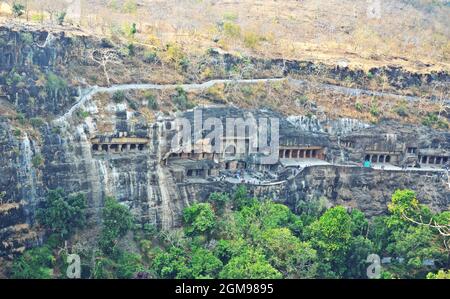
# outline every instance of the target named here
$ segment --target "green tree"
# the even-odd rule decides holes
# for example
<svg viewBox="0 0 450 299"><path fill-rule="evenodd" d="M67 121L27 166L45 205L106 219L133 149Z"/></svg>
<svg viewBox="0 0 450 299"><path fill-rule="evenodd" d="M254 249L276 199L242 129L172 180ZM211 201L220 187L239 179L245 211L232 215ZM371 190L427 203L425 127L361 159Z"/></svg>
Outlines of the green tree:
<svg viewBox="0 0 450 299"><path fill-rule="evenodd" d="M184 209L183 213L183 217L185 225L185 230L188 235L196 235L201 234L208 233L215 227L216 223L216 217L214 211L210 203L197 203L193 205Z"/></svg>
<svg viewBox="0 0 450 299"><path fill-rule="evenodd" d="M61 26L62 25L63 25L65 18L67 13L64 11L57 13L57 24Z"/></svg>
<svg viewBox="0 0 450 299"><path fill-rule="evenodd" d="M245 185L239 185L233 195L233 201L235 208L239 210L240 209L245 206L250 205L254 202L253 201L252 198L249 197L247 189Z"/></svg>
<svg viewBox="0 0 450 299"><path fill-rule="evenodd" d="M229 195L225 193L221 193L215 192L211 194L210 195L208 199L208 200L215 208L217 212L222 213L226 205L229 200Z"/></svg>
<svg viewBox="0 0 450 299"><path fill-rule="evenodd" d="M53 274L53 267L55 263L55 259L50 248L46 246L42 246L27 251L21 256L15 259L12 266L11 273L11 277L17 279L48 279L52 278Z"/></svg>
<svg viewBox="0 0 450 299"><path fill-rule="evenodd" d="M122 279L129 279L134 277L136 273L146 270L145 269L142 262L142 258L139 254L128 252L122 252L119 257L117 261L117 268L116 272L117 278Z"/></svg>
<svg viewBox="0 0 450 299"><path fill-rule="evenodd" d="M440 244L436 242L436 236L430 228L425 226L414 226L410 225L406 229L393 231L392 236L392 240L387 247L387 252L394 257L403 258L404 262L393 263L388 270L398 278L424 278L430 269L428 266L424 265L425 260L429 259L439 263L447 264L447 258L445 254L443 254Z"/></svg>
<svg viewBox="0 0 450 299"><path fill-rule="evenodd" d="M37 211L37 218L40 224L44 225L47 229L63 238L69 237L77 229L83 228L86 223L86 200L84 194L79 194L66 196L64 190L60 188L54 190L50 190L46 198L42 203L41 206Z"/></svg>
<svg viewBox="0 0 450 299"><path fill-rule="evenodd" d="M436 273L431 273L431 272L427 274L426 278L429 279L450 279L450 270L444 271L446 270L440 270Z"/></svg>
<svg viewBox="0 0 450 299"><path fill-rule="evenodd" d="M191 254L191 257L188 266L188 273L186 273L184 278L203 279L210 279L217 278L218 274L222 268L223 264L221 260L216 257L211 251L201 248L195 248Z"/></svg>
<svg viewBox="0 0 450 299"><path fill-rule="evenodd" d="M319 270L320 275L327 277L341 277L346 270L345 257L350 247L352 235L352 230L353 226L351 217L342 206L337 206L328 210L317 220L308 227L310 240L313 246L318 252L322 264Z"/></svg>
<svg viewBox="0 0 450 299"><path fill-rule="evenodd" d="M180 248L172 246L168 250L164 251L160 249L156 250L155 256L152 262L152 268L159 278L168 278L166 279L180 278L187 275L185 274L190 272L187 266L188 261L183 250Z"/></svg>
<svg viewBox="0 0 450 299"><path fill-rule="evenodd" d="M251 248L246 248L242 253L234 257L228 262L220 273L218 278L225 279L278 279L282 278L282 274L273 267L270 264L266 259L263 253L259 250Z"/></svg>
<svg viewBox="0 0 450 299"><path fill-rule="evenodd" d="M298 232L302 230L302 224L299 218L291 212L287 206L280 204L274 203L268 200L261 202L255 200L251 206L245 206L239 211L235 213L235 218L237 226L242 236L252 242L257 242L261 237L262 232L268 229L274 228L287 227L291 228L293 231Z"/></svg>
<svg viewBox="0 0 450 299"><path fill-rule="evenodd" d="M312 278L316 275L317 267L317 253L308 242L302 242L292 234L292 232L287 228L272 228L274 229L269 229L263 233L261 241L261 247L264 249L269 262L278 270L282 273L284 278Z"/></svg>
<svg viewBox="0 0 450 299"><path fill-rule="evenodd" d="M15 2L14 1L12 8L13 15L17 18L23 15L25 11L26 7L22 4Z"/></svg>
<svg viewBox="0 0 450 299"><path fill-rule="evenodd" d="M104 253L111 254L113 251L120 238L124 236L132 227L134 222L131 214L128 208L122 205L114 198L110 197L106 197L105 201L105 205L102 216L103 220L103 225L99 243L100 247Z"/></svg>

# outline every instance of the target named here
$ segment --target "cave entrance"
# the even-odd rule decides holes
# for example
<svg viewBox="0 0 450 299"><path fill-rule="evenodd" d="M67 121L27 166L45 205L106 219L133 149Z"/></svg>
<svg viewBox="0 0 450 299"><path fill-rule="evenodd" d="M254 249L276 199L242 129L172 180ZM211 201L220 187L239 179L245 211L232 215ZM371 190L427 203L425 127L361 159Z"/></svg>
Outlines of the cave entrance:
<svg viewBox="0 0 450 299"><path fill-rule="evenodd" d="M300 150L299 156L300 158L304 158L305 156L305 150Z"/></svg>

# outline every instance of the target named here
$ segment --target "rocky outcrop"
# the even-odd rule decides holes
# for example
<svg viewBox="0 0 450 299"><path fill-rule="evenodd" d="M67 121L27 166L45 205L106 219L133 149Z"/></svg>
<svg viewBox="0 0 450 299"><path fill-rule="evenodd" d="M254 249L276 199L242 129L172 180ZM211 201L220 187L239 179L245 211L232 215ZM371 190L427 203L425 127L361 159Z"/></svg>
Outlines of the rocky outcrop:
<svg viewBox="0 0 450 299"><path fill-rule="evenodd" d="M117 103L111 100L114 89L105 88L96 98L92 92L89 101L75 103L80 100L78 86L89 79L75 77L67 69L72 66L90 66L84 56L92 48L113 48L111 44L86 36L71 37L62 32L35 31L27 29L17 30L7 27L0 27L0 61L0 100L13 106L19 114L7 117L0 114L0 256L9 255L41 242L43 236L35 220L36 211L49 189L62 188L68 193L84 193L88 200L90 220L94 226L101 222L100 212L106 196L113 196L129 207L139 222L153 224L160 229L169 229L181 224L182 209L194 202L205 200L212 191L230 192L237 184L207 179L178 182L165 160L170 150L170 140L174 130L167 123L173 121L174 115L169 116L156 113L156 120L149 120L127 101ZM289 175L272 184L249 184L248 188L252 194L288 204L294 211L299 201L326 197L333 203L359 208L370 216L385 212L390 195L398 188L410 188L418 191L419 197L436 209L449 208L449 193L437 172L415 171L389 171L329 165L309 167L294 177ZM295 117L288 119L273 111L221 107L205 109L204 117L276 117L280 119L280 142L286 146L303 145L316 145L327 149L326 161L361 162L368 145L390 146L391 134L398 134L397 140L403 144L414 141L416 147L449 148L449 134L422 129L420 138L415 137L416 128L399 128L392 124L372 126L351 119L331 120ZM204 65L217 68L212 77L226 77L234 66L244 63L253 65L248 77L263 77L299 73L310 75L320 68L333 78L339 80L343 77L364 78L364 74L346 69L329 68L305 62L253 59L248 60L210 52ZM393 86L409 86L425 82L448 80L448 74L413 75L397 70L385 70L391 73ZM142 147L125 147L123 152L102 151L102 144L113 138L134 138L147 139ZM44 118L39 122L20 124L20 119L27 120L35 117ZM126 65L133 65L133 59L121 57ZM181 115L192 120L192 110ZM129 77L138 80L139 74L134 74ZM80 116L81 109L90 115ZM94 150L93 138L99 142ZM184 74L187 82L190 74ZM350 142L343 146L342 141Z"/></svg>

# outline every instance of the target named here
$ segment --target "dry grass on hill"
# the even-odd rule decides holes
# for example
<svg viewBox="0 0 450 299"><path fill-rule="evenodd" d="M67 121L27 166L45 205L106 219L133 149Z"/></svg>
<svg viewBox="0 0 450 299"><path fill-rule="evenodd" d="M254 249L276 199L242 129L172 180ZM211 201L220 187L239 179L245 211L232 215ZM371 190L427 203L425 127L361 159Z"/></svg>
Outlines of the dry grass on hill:
<svg viewBox="0 0 450 299"><path fill-rule="evenodd" d="M269 0L182 0L81 0L81 20L68 13L66 19L67 23L79 24L84 30L99 35L103 35L145 46L150 50L161 50L172 44L176 44L189 53L204 52L207 48L214 47L238 54L311 60L343 64L366 69L371 67L389 64L399 65L409 69L423 72L440 69L449 70L450 47L449 36L450 28L449 23L450 7L447 1L421 0L395 0L389 1L369 0L285 0L281 1ZM49 22L50 16L54 19L58 12L64 10L64 1L28 0L29 10L24 17L36 22ZM137 34L129 34L134 22L137 27Z"/></svg>

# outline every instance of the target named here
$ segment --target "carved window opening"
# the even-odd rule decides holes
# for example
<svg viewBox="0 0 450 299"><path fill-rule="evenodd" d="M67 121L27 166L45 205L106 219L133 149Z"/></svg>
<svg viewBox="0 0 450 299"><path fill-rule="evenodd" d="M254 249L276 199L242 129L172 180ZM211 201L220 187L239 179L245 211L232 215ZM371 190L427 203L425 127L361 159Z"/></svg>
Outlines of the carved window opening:
<svg viewBox="0 0 450 299"><path fill-rule="evenodd" d="M118 151L119 148L117 144L112 144L110 147L111 151L115 152L119 152Z"/></svg>

